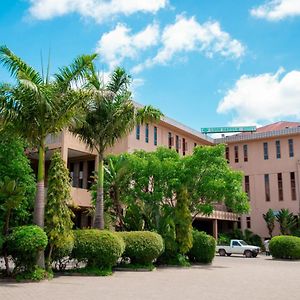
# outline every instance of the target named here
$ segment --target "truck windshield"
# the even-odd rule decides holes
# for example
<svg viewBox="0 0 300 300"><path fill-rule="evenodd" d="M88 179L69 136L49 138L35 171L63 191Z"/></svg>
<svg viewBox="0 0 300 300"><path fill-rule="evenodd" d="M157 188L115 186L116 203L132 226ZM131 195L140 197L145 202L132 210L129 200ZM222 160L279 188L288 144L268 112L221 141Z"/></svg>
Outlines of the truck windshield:
<svg viewBox="0 0 300 300"><path fill-rule="evenodd" d="M239 240L240 244L244 246L248 245L245 241L241 240Z"/></svg>

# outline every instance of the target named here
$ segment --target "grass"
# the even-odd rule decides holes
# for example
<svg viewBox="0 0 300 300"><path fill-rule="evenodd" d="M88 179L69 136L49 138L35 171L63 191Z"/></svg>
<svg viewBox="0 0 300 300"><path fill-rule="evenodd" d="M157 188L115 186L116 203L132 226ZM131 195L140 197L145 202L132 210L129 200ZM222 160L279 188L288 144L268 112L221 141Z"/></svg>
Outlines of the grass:
<svg viewBox="0 0 300 300"><path fill-rule="evenodd" d="M88 266L87 267L74 269L68 270L62 273L78 274L86 276L109 276L113 273L111 268L109 269L100 269L96 267Z"/></svg>
<svg viewBox="0 0 300 300"><path fill-rule="evenodd" d="M117 266L117 268L119 268L133 270L144 270L153 271L155 268L156 267L152 264L145 264L147 265L139 264L130 264L132 263L128 264L124 263Z"/></svg>

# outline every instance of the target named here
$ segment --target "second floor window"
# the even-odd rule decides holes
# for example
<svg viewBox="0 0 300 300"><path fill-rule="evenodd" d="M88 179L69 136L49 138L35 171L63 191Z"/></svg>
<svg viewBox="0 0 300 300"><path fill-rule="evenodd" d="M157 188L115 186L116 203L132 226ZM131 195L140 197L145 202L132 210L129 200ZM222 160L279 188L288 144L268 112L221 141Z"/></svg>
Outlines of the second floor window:
<svg viewBox="0 0 300 300"><path fill-rule="evenodd" d="M136 139L139 140L140 140L140 125L137 125L136 128Z"/></svg>
<svg viewBox="0 0 300 300"><path fill-rule="evenodd" d="M251 217L246 217L246 224L248 229L252 228L251 227Z"/></svg>
<svg viewBox="0 0 300 300"><path fill-rule="evenodd" d="M263 144L264 158L264 160L268 160L268 143L266 142L264 143Z"/></svg>
<svg viewBox="0 0 300 300"><path fill-rule="evenodd" d="M225 150L225 156L228 163L230 162L230 154L229 150L230 152L228 145Z"/></svg>
<svg viewBox="0 0 300 300"><path fill-rule="evenodd" d="M289 149L289 157L294 157L294 150L293 139L289 139L288 141Z"/></svg>
<svg viewBox="0 0 300 300"><path fill-rule="evenodd" d="M183 150L183 156L187 155L186 154L187 148L187 144L185 138L182 139L183 146L182 144Z"/></svg>
<svg viewBox="0 0 300 300"><path fill-rule="evenodd" d="M149 141L149 124L146 124L145 129L145 142L148 143Z"/></svg>
<svg viewBox="0 0 300 300"><path fill-rule="evenodd" d="M244 158L244 162L248 162L248 145L243 145L243 150Z"/></svg>
<svg viewBox="0 0 300 300"><path fill-rule="evenodd" d="M270 200L270 187L269 174L265 174L264 176L265 190L265 199L268 203Z"/></svg>
<svg viewBox="0 0 300 300"><path fill-rule="evenodd" d="M235 163L238 163L239 161L239 159L238 146L234 146L234 151Z"/></svg>
<svg viewBox="0 0 300 300"><path fill-rule="evenodd" d="M176 152L178 153L179 152L180 144L179 136L177 134L176 136L176 146L175 144L176 148Z"/></svg>
<svg viewBox="0 0 300 300"><path fill-rule="evenodd" d="M279 201L283 201L283 186L282 177L282 173L278 173L277 175L278 187L278 193Z"/></svg>
<svg viewBox="0 0 300 300"><path fill-rule="evenodd" d="M171 149L173 144L173 139L172 134L170 131L168 134L168 145L169 149Z"/></svg>
<svg viewBox="0 0 300 300"><path fill-rule="evenodd" d="M154 144L156 147L157 143L157 128L155 125L154 130Z"/></svg>
<svg viewBox="0 0 300 300"><path fill-rule="evenodd" d="M275 143L276 145L276 158L279 159L281 158L281 155L280 142L278 139Z"/></svg>

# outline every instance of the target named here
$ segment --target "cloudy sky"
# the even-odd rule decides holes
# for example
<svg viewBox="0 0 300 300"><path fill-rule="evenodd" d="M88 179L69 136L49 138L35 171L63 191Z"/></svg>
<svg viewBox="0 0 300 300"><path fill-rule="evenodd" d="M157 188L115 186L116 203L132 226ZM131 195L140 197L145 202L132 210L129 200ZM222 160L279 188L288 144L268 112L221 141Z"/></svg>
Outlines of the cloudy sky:
<svg viewBox="0 0 300 300"><path fill-rule="evenodd" d="M53 72L60 66L70 63L75 56L84 53L99 52L98 66L103 72L103 77L117 66L122 66L132 75L134 96L136 101L158 107L167 115L196 129L208 126L243 125L264 124L281 120L300 120L300 0L124 0L2 0L0 14L0 45L5 44L34 67L41 69L41 52L46 59L50 50L51 68ZM9 80L7 71L0 68L0 81Z"/></svg>

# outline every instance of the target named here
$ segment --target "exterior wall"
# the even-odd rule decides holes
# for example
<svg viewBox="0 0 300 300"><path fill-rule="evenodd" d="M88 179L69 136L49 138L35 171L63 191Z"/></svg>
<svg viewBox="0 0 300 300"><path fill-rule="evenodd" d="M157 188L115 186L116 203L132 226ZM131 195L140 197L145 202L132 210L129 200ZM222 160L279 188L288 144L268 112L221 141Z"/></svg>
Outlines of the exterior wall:
<svg viewBox="0 0 300 300"><path fill-rule="evenodd" d="M295 214L299 214L299 188L300 180L299 175L300 163L300 134L290 135L281 136L265 139L237 141L228 143L230 162L231 167L237 170L243 171L245 175L249 176L250 186L250 199L251 211L249 215L245 215L241 217L241 226L243 230L247 227L246 217L251 217L251 226L250 230L258 234L263 237L268 237L268 231L262 215L270 208L277 212L283 208L287 208ZM295 172L296 190L296 200L292 200L291 193L290 172ZM277 174L282 172L283 190L283 201L279 201ZM264 175L269 173L270 187L270 201L266 202ZM288 139L293 139L294 149L294 157L289 157ZM280 140L281 158L276 159L276 141ZM268 160L264 159L263 143L268 142ZM248 162L244 162L243 145L248 145ZM234 150L234 146L239 146L239 162L235 163ZM277 223L274 234L279 234L279 227Z"/></svg>

